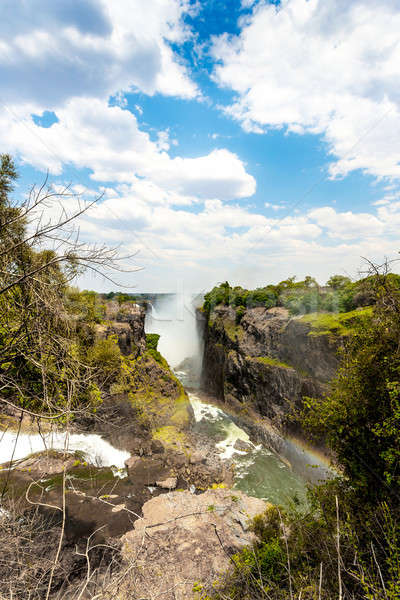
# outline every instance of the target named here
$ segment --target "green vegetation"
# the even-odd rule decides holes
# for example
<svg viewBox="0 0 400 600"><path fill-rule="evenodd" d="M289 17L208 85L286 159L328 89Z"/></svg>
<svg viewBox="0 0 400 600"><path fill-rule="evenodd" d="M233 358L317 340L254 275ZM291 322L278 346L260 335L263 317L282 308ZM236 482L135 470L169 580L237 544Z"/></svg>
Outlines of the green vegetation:
<svg viewBox="0 0 400 600"><path fill-rule="evenodd" d="M241 326L232 321L226 320L225 319L223 325L226 335L233 341L235 341L237 337L238 338L240 339L243 335L243 330Z"/></svg>
<svg viewBox="0 0 400 600"><path fill-rule="evenodd" d="M255 357L251 358L251 359L269 366L285 368L286 369L290 369L294 368L285 363L273 358L266 356L257 356L259 357Z"/></svg>
<svg viewBox="0 0 400 600"><path fill-rule="evenodd" d="M300 321L309 324L311 327L310 335L319 335L334 334L344 336L351 334L359 323L365 319L369 319L372 315L372 308L369 307L357 309L346 313L312 313L301 317Z"/></svg>
<svg viewBox="0 0 400 600"><path fill-rule="evenodd" d="M72 242L67 245L68 253L61 256L52 251L41 249L47 239L47 228L41 239L30 233L37 223L29 224L30 205L15 205L10 197L17 174L11 158L7 155L0 155L0 369L1 401L18 409L22 408L41 416L51 416L52 420L61 424L73 419L75 409L81 414L94 412L105 397L129 399L136 410L138 425L153 431L162 425L171 425L178 431L188 423L187 399L181 385L171 372L167 363L157 349L159 335L147 334L145 350L139 355L137 348L133 348L131 356L124 356L120 351L118 336L110 333L113 329L109 320L129 310L135 297L130 294L111 293L106 296L87 290L82 291L70 286L70 281L90 263L91 254L85 248L82 265L79 258L79 246L71 252ZM40 206L40 192L47 198L56 196L51 189L41 188L37 196L33 191L33 203ZM108 262L98 250L93 255L94 264ZM49 231L57 237L57 224ZM8 425L7 419L0 419Z"/></svg>
<svg viewBox="0 0 400 600"><path fill-rule="evenodd" d="M105 316L106 304L97 292L86 290L80 291L78 288L68 287L65 292L65 302L68 309L68 313L72 315L79 321L99 324L104 322Z"/></svg>
<svg viewBox="0 0 400 600"><path fill-rule="evenodd" d="M176 447L181 448L183 447L186 441L186 437L184 433L180 432L176 427L170 425L166 425L157 429L153 435L154 439L161 441L167 448L170 447L176 449Z"/></svg>
<svg viewBox="0 0 400 600"><path fill-rule="evenodd" d="M159 364L165 368L169 369L167 361L165 359L157 349L160 336L159 334L150 333L146 335L146 341L147 353L155 359Z"/></svg>
<svg viewBox="0 0 400 600"><path fill-rule="evenodd" d="M102 339L96 340L92 346L90 346L87 352L87 363L97 370L98 374L98 379L101 379L103 384L115 380L120 373L122 357L118 344L116 336L115 335Z"/></svg>
<svg viewBox="0 0 400 600"><path fill-rule="evenodd" d="M150 334L146 334L146 339L147 347L148 349L157 350L158 344L160 338L160 334L148 333Z"/></svg>
<svg viewBox="0 0 400 600"><path fill-rule="evenodd" d="M115 300L117 301L119 305L121 305L128 302L136 302L137 300L136 296L134 295L122 292L116 292L112 291L104 295L105 300Z"/></svg>
<svg viewBox="0 0 400 600"><path fill-rule="evenodd" d="M400 351L399 347L400 331L400 292L391 279L380 275L375 279L377 302L370 317L357 320L354 324L354 330L342 352L340 369L332 384L330 395L320 399L308 399L303 422L310 433L325 440L336 456L357 495L362 495L365 501L384 501L400 497Z"/></svg>
<svg viewBox="0 0 400 600"><path fill-rule="evenodd" d="M295 277L291 277L275 285L271 284L252 290L248 290L239 286L233 287L227 282L215 287L204 296L203 310L209 315L216 306L230 306L236 308L236 324L240 323L245 313L245 308L263 307L268 309L274 307L286 307L292 315L299 315L320 312L326 312L339 313L352 311L359 307L371 306L377 301L374 292L374 274L355 282L346 277L339 275L333 275L324 286L319 285L314 278L308 276L302 281L295 282ZM389 273L388 277L392 285L400 289L400 276Z"/></svg>
<svg viewBox="0 0 400 600"><path fill-rule="evenodd" d="M147 347L144 353L137 356L121 356L121 363L120 370L110 386L109 391L112 398L124 397L128 399L135 411L137 421L140 426L168 445L169 441L175 436L179 438L189 423L188 398L182 385L171 371L166 361L155 348L159 336L155 334L150 334L150 343L154 347Z"/></svg>
<svg viewBox="0 0 400 600"><path fill-rule="evenodd" d="M1 399L10 405L41 413L63 412L66 408L70 411L78 406L93 406L98 402L98 387L92 371L86 362L86 348L81 344L78 321L76 317L77 305L68 298L68 282L80 272L78 249L59 256L54 251L42 248L49 239L57 239L57 227L43 226L37 222L28 229L32 204L15 205L10 197L17 174L11 158L7 155L0 155L0 373ZM31 203L39 210L42 203L55 195L51 190L42 191L42 196L33 190ZM92 298L75 293L86 307L94 315Z"/></svg>

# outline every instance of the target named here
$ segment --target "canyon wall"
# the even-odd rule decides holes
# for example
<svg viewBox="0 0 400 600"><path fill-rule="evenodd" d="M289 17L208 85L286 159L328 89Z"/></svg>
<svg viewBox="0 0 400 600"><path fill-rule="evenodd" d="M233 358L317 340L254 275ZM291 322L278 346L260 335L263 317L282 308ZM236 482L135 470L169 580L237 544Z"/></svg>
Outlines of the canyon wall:
<svg viewBox="0 0 400 600"><path fill-rule="evenodd" d="M339 336L315 331L305 319L291 317L285 308L266 309L261 307L246 309L238 324L237 312L233 307L218 306L208 315L203 315L204 329L204 346L202 384L204 390L216 396L228 406L240 411L251 410L263 417L267 417L281 432L299 430L296 417L301 409L304 396L319 396L327 391L329 382L335 374L338 366L337 350L343 339Z"/></svg>

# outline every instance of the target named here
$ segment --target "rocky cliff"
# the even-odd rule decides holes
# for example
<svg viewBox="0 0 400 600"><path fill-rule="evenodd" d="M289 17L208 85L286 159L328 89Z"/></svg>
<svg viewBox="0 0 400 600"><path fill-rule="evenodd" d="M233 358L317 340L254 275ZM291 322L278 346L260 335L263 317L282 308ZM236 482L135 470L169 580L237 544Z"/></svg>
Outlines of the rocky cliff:
<svg viewBox="0 0 400 600"><path fill-rule="evenodd" d="M340 335L331 335L327 332L318 330L304 318L292 318L285 308L266 309L261 307L246 309L238 324L237 312L233 307L217 306L204 321L204 349L202 383L204 389L235 409L251 409L261 416L266 417L281 431L296 428L292 419L301 408L304 396L318 396L326 391L328 383L335 373L338 365L337 351L342 339Z"/></svg>
<svg viewBox="0 0 400 600"><path fill-rule="evenodd" d="M144 327L145 319L145 310L140 306L130 302L123 303L122 305L115 301L110 301L105 304L105 322L96 326L96 338L103 339L111 335L116 335L120 349L123 355L128 355L133 354L136 356L143 353L146 347L146 340Z"/></svg>

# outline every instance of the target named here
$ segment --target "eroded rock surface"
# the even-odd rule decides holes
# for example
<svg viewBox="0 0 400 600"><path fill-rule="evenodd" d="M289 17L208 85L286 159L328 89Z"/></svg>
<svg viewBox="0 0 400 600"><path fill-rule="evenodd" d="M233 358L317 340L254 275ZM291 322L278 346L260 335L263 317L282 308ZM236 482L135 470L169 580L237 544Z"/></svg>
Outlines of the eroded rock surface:
<svg viewBox="0 0 400 600"><path fill-rule="evenodd" d="M334 375L338 366L337 350L341 340L327 335L310 335L310 325L290 316L286 308L273 308L268 310L261 307L246 310L239 325L236 321L236 311L231 307L222 307L215 308L205 326L205 340L202 383L204 389L235 409L241 410L244 405L267 419L282 432L293 426L289 416L298 413L301 408L304 396L316 397L326 392L328 383Z"/></svg>
<svg viewBox="0 0 400 600"><path fill-rule="evenodd" d="M196 582L215 580L220 573L229 567L230 560L229 556L253 540L253 535L248 526L249 519L265 511L267 506L264 501L247 496L239 491L226 489L214 489L199 495L194 495L187 491L181 492L177 491L158 496L143 505L143 518L136 521L133 529L122 537L122 554L127 566L131 567L131 577L122 584L124 591L128 594L134 590L138 597L149 598L161 596L164 600L182 600L191 598L193 586Z"/></svg>

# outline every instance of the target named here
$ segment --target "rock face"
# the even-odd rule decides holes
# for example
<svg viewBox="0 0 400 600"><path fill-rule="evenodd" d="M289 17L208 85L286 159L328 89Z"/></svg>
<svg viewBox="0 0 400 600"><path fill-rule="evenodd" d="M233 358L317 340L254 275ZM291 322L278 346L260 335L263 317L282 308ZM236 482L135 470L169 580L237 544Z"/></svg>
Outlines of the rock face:
<svg viewBox="0 0 400 600"><path fill-rule="evenodd" d="M298 319L291 317L286 309L282 308L265 309L261 307L246 310L239 325L235 323L236 311L231 307L217 307L205 324L202 385L205 390L237 409L244 405L253 409L260 415L268 418L281 431L291 427L288 417L289 413L295 413L301 408L303 396L319 396L326 391L328 383L335 373L338 365L337 351L340 340L327 335L310 335L310 326Z"/></svg>
<svg viewBox="0 0 400 600"><path fill-rule="evenodd" d="M142 353L146 346L146 341L144 329L145 316L145 312L139 305L127 302L120 305L115 301L111 301L106 303L106 317L109 323L96 326L96 335L98 339L103 339L115 334L118 339L118 344L123 355L128 355L133 354L136 356Z"/></svg>
<svg viewBox="0 0 400 600"><path fill-rule="evenodd" d="M264 501L247 496L239 491L226 489L215 489L196 496L188 492L173 492L156 497L143 505L143 518L136 521L133 530L126 533L122 539L123 544L122 553L127 566L132 567L132 582L126 581L122 584L122 591L129 595L131 584L138 597L145 598L161 597L167 600L183 600L193 597L192 590L196 582L214 581L220 573L228 568L230 563L229 556L253 540L253 535L248 526L249 519L265 511L267 506Z"/></svg>

